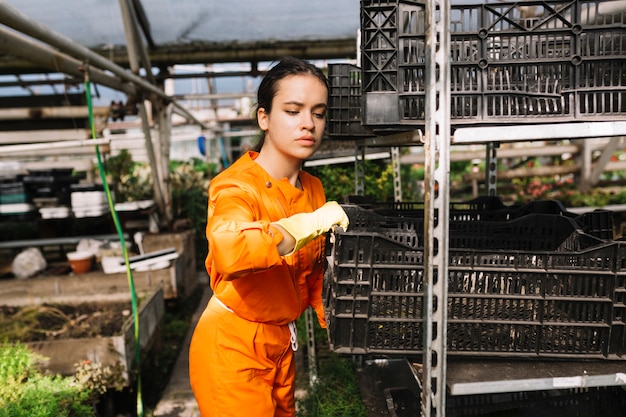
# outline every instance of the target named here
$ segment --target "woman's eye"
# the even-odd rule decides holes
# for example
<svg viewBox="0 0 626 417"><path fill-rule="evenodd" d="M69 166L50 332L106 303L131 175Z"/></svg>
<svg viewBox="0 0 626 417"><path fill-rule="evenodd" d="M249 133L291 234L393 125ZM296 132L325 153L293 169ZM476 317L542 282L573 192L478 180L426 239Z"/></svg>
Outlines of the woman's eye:
<svg viewBox="0 0 626 417"><path fill-rule="evenodd" d="M291 110L286 110L286 113L290 115L296 115L300 112Z"/></svg>
<svg viewBox="0 0 626 417"><path fill-rule="evenodd" d="M315 117L322 119L325 118L325 112L321 112L323 113L313 113Z"/></svg>

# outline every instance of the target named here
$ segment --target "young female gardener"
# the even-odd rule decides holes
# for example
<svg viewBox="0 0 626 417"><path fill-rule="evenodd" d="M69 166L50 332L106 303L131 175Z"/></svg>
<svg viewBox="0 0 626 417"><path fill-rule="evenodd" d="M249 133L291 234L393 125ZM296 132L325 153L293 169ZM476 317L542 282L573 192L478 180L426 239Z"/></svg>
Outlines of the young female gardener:
<svg viewBox="0 0 626 417"><path fill-rule="evenodd" d="M327 80L320 70L308 62L286 57L267 72L258 89L257 122L264 133L256 151L249 151L210 182L209 193L207 235L209 247L206 265L213 294L194 331L189 354L190 382L203 417L278 417L295 415L294 384L295 380L294 351L298 346L294 321L310 306L314 308L321 326L325 326L322 298L325 232L337 224L347 230L348 218L337 202L326 202L322 184L318 179L301 170L302 163L319 148L324 131L328 94Z"/></svg>

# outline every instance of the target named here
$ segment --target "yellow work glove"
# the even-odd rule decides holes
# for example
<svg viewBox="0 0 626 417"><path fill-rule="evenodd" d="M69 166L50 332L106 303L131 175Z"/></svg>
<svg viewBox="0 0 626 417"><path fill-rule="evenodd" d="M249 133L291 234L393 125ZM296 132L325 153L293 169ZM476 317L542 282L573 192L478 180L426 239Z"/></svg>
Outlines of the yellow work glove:
<svg viewBox="0 0 626 417"><path fill-rule="evenodd" d="M310 241L326 232L336 225L340 226L346 231L349 224L349 220L347 215L341 206L335 201L325 203L325 204L313 212L309 213L301 213L285 218L279 220L274 223L280 226L295 238L296 243L292 252L301 248Z"/></svg>

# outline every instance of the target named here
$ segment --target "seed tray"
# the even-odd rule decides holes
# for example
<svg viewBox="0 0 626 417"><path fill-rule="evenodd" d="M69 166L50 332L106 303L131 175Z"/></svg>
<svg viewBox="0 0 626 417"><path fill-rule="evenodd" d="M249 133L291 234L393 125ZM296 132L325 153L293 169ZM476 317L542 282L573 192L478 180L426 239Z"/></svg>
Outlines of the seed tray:
<svg viewBox="0 0 626 417"><path fill-rule="evenodd" d="M617 270L624 249L620 243L611 242L576 251L551 251L493 250L461 248L450 249L449 258L447 307L448 311L447 343L449 355L545 358L583 358L622 359L625 352L623 279L618 279ZM331 264L326 274L325 295L329 338L332 349L338 353L357 354L380 353L384 354L419 355L423 354L423 248L404 244L375 231L335 231L331 252Z"/></svg>
<svg viewBox="0 0 626 417"><path fill-rule="evenodd" d="M451 4L449 27L450 31L451 120L452 126L567 122L621 120L626 119L626 13L622 4L598 0L494 1L477 4ZM361 0L361 15L362 97L352 97L354 101L362 100L362 124L373 130L410 130L425 124L425 105L426 6L424 1L414 0L374 1Z"/></svg>

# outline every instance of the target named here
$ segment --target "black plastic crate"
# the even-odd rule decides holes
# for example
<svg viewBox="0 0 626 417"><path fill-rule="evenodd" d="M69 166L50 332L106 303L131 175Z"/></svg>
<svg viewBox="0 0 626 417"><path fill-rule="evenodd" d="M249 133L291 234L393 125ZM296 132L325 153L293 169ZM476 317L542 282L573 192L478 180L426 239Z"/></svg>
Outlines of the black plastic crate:
<svg viewBox="0 0 626 417"><path fill-rule="evenodd" d="M328 134L331 138L336 137L364 138L373 136L372 131L362 125L362 119L361 115L362 107L362 85L361 81L362 75L360 68L354 65L348 64L328 64L328 76L330 87L330 97L327 116L326 129Z"/></svg>
<svg viewBox="0 0 626 417"><path fill-rule="evenodd" d="M575 220L585 232L602 239L613 239L614 235L613 212L601 209L596 209L596 210L579 215Z"/></svg>
<svg viewBox="0 0 626 417"><path fill-rule="evenodd" d="M626 120L626 12L605 1L573 0L530 1L525 2L495 1L478 4L450 5L451 122L454 126L485 124L589 121ZM374 130L381 129L410 130L425 123L425 2L417 0L376 1L361 0L363 96L363 124Z"/></svg>
<svg viewBox="0 0 626 417"><path fill-rule="evenodd" d="M450 249L447 304L448 312L447 340L449 355L544 358L580 358L621 359L625 349L623 309L616 297L624 283L616 279L618 253L623 250L619 243L612 242L577 251L534 251ZM419 355L423 354L423 249L419 246L405 245L376 231L361 231L335 232L331 252L332 263L326 274L325 295L330 347L338 353Z"/></svg>
<svg viewBox="0 0 626 417"><path fill-rule="evenodd" d="M483 228L484 225L474 223L483 221L501 222L519 219L531 214L541 214L545 220L550 216L572 219L574 224L568 220L558 219L554 220L569 234L574 229L579 228L586 234L594 238L605 240L613 240L613 212L599 209L579 215L568 211L561 202L554 200L538 200L521 204L505 205L499 197L479 197L465 202L452 202L449 206L449 219L451 223L451 229L457 231L469 228ZM359 208L387 217L383 220L389 222L391 218L424 218L424 202L365 202L361 201L356 208L349 208L351 217L364 220L366 228L382 222L382 218L370 215ZM438 221L438 214L435 210L435 221ZM421 223L414 227L423 228ZM557 224L549 227L557 228ZM480 239L486 234L482 232ZM591 244L599 243L592 240Z"/></svg>
<svg viewBox="0 0 626 417"><path fill-rule="evenodd" d="M600 244L603 240L584 232L573 218L558 214L528 213L524 210L502 211L500 218L493 212L466 210L452 210L449 222L449 248L532 250L577 250ZM423 210L403 211L396 215L381 215L374 211L354 205L343 205L350 220L350 231L376 232L399 243L415 248L419 245L423 245L424 225ZM437 215L434 222L438 222Z"/></svg>
<svg viewBox="0 0 626 417"><path fill-rule="evenodd" d="M553 417L557 415L564 415L578 417L622 417L626 406L626 391L621 387L612 386L608 387L538 391L529 391L509 393L485 394L466 396L454 396L448 395L446 399L446 415L452 417L473 417L477 416L502 417ZM418 415L421 408L421 398L407 387L392 387L384 390L385 398L391 417L413 417Z"/></svg>

